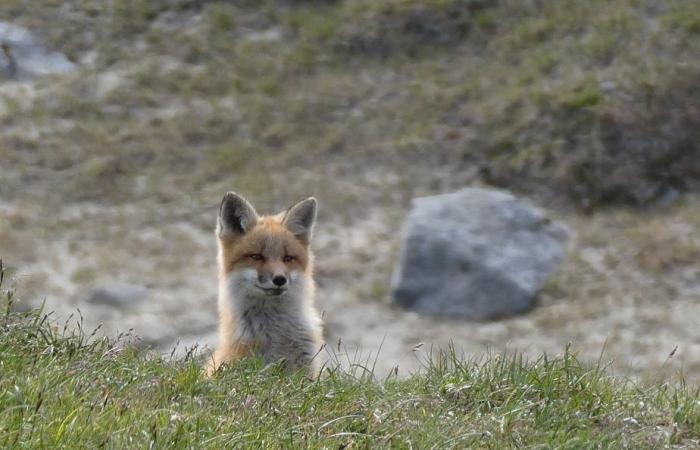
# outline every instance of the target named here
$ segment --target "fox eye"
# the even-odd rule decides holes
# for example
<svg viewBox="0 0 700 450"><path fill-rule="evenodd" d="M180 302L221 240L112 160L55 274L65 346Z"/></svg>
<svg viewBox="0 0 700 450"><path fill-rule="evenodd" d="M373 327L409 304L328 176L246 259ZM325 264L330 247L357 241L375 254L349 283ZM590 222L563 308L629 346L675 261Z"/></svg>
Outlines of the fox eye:
<svg viewBox="0 0 700 450"><path fill-rule="evenodd" d="M248 257L253 260L259 261L264 259L263 255L261 254L249 254Z"/></svg>
<svg viewBox="0 0 700 450"><path fill-rule="evenodd" d="M283 262L287 263L292 261L296 259L295 257L290 255L285 255L283 259Z"/></svg>

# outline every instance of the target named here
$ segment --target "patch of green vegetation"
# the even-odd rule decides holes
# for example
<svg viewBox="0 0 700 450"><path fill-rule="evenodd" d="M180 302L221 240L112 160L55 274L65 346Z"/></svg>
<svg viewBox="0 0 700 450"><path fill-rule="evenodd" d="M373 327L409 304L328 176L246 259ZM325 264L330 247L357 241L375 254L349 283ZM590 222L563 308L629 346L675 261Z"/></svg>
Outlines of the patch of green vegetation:
<svg viewBox="0 0 700 450"><path fill-rule="evenodd" d="M90 267L82 267L75 270L71 275L71 281L77 283L89 283L95 280L97 276L97 272L94 268Z"/></svg>
<svg viewBox="0 0 700 450"><path fill-rule="evenodd" d="M560 101L562 106L567 109L576 110L585 108L595 106L601 103L604 98L598 88L585 88L584 88L575 92L564 94Z"/></svg>
<svg viewBox="0 0 700 450"><path fill-rule="evenodd" d="M243 143L226 143L217 148L213 148L210 155L213 166L211 170L237 172L244 168L255 155L255 148L250 146L240 145Z"/></svg>
<svg viewBox="0 0 700 450"><path fill-rule="evenodd" d="M376 381L369 366L358 363L352 371L329 367L319 379L308 379L303 373L285 374L281 365L264 366L260 360L251 357L221 371L210 380L202 377L202 364L191 352L181 359L171 359L134 348L125 336L117 340L98 338L80 329L74 333L57 326L40 310L12 312L12 292L2 291L3 302L0 322L0 446L9 447L225 448L238 446L304 448L349 447L460 447L501 448L519 446L614 448L654 448L697 443L700 438L700 391L689 386L664 383L641 385L609 375L601 364L581 364L567 347L562 356L527 361L517 354L495 355L467 362L452 351L434 353L423 370L403 380L392 376Z"/></svg>
<svg viewBox="0 0 700 450"><path fill-rule="evenodd" d="M677 29L690 33L692 35L700 33L700 11L697 7L697 5L680 1L670 2L670 10L662 18L664 23L672 30Z"/></svg>
<svg viewBox="0 0 700 450"><path fill-rule="evenodd" d="M429 2L413 1L363 2L353 5L345 11L345 16L350 15L354 20L346 20L333 41L333 48L346 54L384 58L409 56L415 57L430 49L452 46L461 42L475 29L486 30L493 28L495 19L486 12L492 5L492 3L472 0L442 0Z"/></svg>
<svg viewBox="0 0 700 450"><path fill-rule="evenodd" d="M302 36L302 38L314 41L329 39L335 36L342 24L341 17L335 10L312 8L297 9L290 12L286 19L287 26Z"/></svg>
<svg viewBox="0 0 700 450"><path fill-rule="evenodd" d="M236 25L236 9L230 5L221 3L215 3L207 11L207 20L212 24L214 32L225 33L233 31Z"/></svg>

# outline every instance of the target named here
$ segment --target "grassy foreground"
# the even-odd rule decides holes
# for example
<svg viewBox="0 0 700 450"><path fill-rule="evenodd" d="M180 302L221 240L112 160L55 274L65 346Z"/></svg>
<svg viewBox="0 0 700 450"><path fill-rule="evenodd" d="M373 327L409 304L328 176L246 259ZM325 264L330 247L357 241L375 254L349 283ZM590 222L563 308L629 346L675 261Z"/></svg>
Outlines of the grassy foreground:
<svg viewBox="0 0 700 450"><path fill-rule="evenodd" d="M436 354L423 372L404 379L377 380L361 367L353 371L329 370L318 380L309 380L303 374L285 375L276 367L263 367L260 361L248 360L225 371L212 380L202 378L199 358L169 359L136 349L125 340L95 339L83 332L72 333L54 325L42 311L11 312L11 293L4 292L6 306L0 315L0 448L275 448L465 448L543 447L548 448L639 448L692 447L700 444L700 395L696 387L661 384L645 386L611 376L600 366L582 365L568 349L559 357L527 362L517 355L495 355L480 361L464 361L451 352Z"/></svg>

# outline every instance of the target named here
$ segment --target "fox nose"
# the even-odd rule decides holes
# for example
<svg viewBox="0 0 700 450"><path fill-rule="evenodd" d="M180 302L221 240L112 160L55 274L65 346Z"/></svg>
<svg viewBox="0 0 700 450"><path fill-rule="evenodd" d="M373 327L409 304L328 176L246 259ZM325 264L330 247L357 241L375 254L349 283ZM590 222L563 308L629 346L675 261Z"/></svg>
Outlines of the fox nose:
<svg viewBox="0 0 700 450"><path fill-rule="evenodd" d="M284 286L287 282L287 278L285 276L281 275L275 275L273 279L273 284L274 284L279 287L280 287Z"/></svg>

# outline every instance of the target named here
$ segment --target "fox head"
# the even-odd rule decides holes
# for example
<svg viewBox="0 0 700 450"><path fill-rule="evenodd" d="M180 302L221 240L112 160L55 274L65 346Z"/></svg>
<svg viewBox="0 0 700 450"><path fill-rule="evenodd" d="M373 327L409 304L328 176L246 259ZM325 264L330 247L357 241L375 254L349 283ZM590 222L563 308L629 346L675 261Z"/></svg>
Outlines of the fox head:
<svg viewBox="0 0 700 450"><path fill-rule="evenodd" d="M217 224L217 233L219 245L219 267L221 276L235 298L240 301L275 298L282 299L302 296L310 283L312 260L309 245L316 216L317 202L312 196L273 216L260 216L247 200L234 192L227 192L221 203Z"/></svg>

